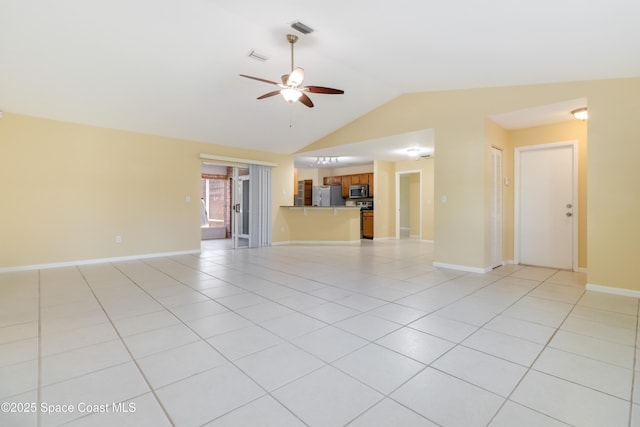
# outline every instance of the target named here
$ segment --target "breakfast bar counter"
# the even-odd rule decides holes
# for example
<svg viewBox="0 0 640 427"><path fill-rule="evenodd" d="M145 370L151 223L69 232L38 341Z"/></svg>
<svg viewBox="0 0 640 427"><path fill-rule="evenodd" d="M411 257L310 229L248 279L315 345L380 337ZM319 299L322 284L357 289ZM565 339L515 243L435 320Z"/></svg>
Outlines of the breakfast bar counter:
<svg viewBox="0 0 640 427"><path fill-rule="evenodd" d="M338 206L323 207L315 206L281 206L279 212L283 217L289 232L289 243L308 244L360 244L360 207Z"/></svg>

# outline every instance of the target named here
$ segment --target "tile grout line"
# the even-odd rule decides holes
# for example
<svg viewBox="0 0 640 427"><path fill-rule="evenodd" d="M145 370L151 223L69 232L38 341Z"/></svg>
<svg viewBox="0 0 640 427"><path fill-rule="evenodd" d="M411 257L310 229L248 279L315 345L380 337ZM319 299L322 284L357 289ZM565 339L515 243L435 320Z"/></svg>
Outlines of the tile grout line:
<svg viewBox="0 0 640 427"><path fill-rule="evenodd" d="M38 407L36 409L36 422L38 427L41 427L41 413L40 408L42 397L41 387L42 383L42 295L41 291L42 283L42 272L39 268L38 273L38 337L37 346L38 350L37 359L38 359L37 366L37 387L36 398Z"/></svg>
<svg viewBox="0 0 640 427"><path fill-rule="evenodd" d="M634 346L634 353L632 369L631 386L630 396L629 419L629 427L632 427L634 402L635 384L637 364L638 350L638 343L639 325L640 309L640 305L636 304L636 330Z"/></svg>
<svg viewBox="0 0 640 427"><path fill-rule="evenodd" d="M406 357L411 360L414 360L426 366L422 369L412 376L406 380L392 391L388 393L382 393L369 385L363 382L359 379L353 376L349 373L345 372L338 368L332 365L336 361L330 362L325 362L327 367L327 365L339 370L339 371L362 384L367 387L383 395L383 398L375 403L364 411L348 422L350 423L356 420L360 416L378 404L386 398L388 398L406 408L407 407L402 404L389 396L398 389L415 377L430 367L436 361L441 358L448 353L458 346L463 344L457 343L452 343L455 345L453 347L439 356L430 363L426 364L394 350L382 345L377 343L376 341L397 331L405 327L410 328L408 325L398 324L399 327L387 333L373 341L367 339L365 340L370 341L365 345L356 349L351 352L341 356L338 360L347 356L354 353L367 345L374 344L400 355ZM444 306L437 309L433 311L429 312L415 320L416 321L435 313L443 308L447 307L454 304L467 297L472 295L501 280L510 275L503 276L497 277L493 280L482 286L470 293L462 296L449 303ZM494 316L478 327L475 325L470 325L476 327L476 332L480 329L485 325L522 299L528 295L545 282L549 279L552 275L542 281L541 281L533 288L523 295L499 313ZM462 277L469 276L469 274L462 274L450 278L442 282L428 288L429 289L438 287L443 286L452 281L458 279ZM485 390L502 398L502 397L491 391L485 389L481 387L442 371L438 370L440 372L442 372L464 382L472 385L481 389ZM283 337L282 338L287 342L297 347L306 352L306 350L297 346L296 344ZM350 317L353 317L368 313L373 310L375 310L375 308L369 310L361 312L356 315ZM170 277L172 277L181 283L179 280L169 274L158 269L154 266L150 266L167 275ZM183 263L179 263L197 271L201 271L195 268ZM392 301L380 300L385 302L386 304L395 303ZM410 296L423 291L422 290L406 295ZM286 274L289 274L285 272L280 271L282 270L270 269L273 271L277 271ZM310 374L316 371L317 369L302 376L301 378ZM432 336L435 335L430 334L417 330L416 331ZM358 293L356 291L356 294L362 295L370 297L369 295ZM430 421L430 419L425 417L421 414L418 414L422 417ZM396 304L403 307L413 308L400 304ZM298 310L294 310L304 315L307 315ZM507 399L505 400L498 410L503 406ZM255 292L244 289L248 292L253 293ZM303 279L307 279L300 276L295 276ZM349 330L345 332L351 333ZM285 387L285 385L277 388ZM411 408L407 408L414 412ZM259 326L264 329L261 325L257 325ZM506 360L506 359L499 358L499 359ZM233 311L235 314L235 310L230 310ZM329 326L333 326L330 323ZM286 286L285 284L281 286ZM328 286L333 286L332 284ZM375 298L374 296L370 298ZM435 338L440 338L439 336ZM497 356L489 355L495 357ZM515 363L510 361L508 362ZM313 353L312 356L317 357L313 355Z"/></svg>
<svg viewBox="0 0 640 427"><path fill-rule="evenodd" d="M415 360L392 349L389 349L376 343L376 342L352 333L336 326L333 326L333 324L328 324L319 329L331 326L352 335L365 340L367 343L354 349L354 350L341 356L337 359L331 362L327 362L315 355L309 352L295 343L291 340L285 337L275 334L275 335L284 340L284 342L289 344L293 346L319 360L323 362L323 366L322 366L311 371L280 386L273 390L274 392L300 379L312 374L317 371L323 368L328 366L339 371L344 374L366 387L383 396L382 398L374 403L369 407L359 414L354 418L348 421L349 424L354 421L360 416L381 402L388 397L388 394L383 393L378 390L374 388L370 385L365 383L358 378L354 377L353 375L338 368L333 365L334 362L347 356L352 354L369 345L376 345L403 356L411 360ZM299 417L278 399L271 392L266 389L264 389L267 393L270 396L295 416L299 419ZM260 328L265 330L268 332L273 333L260 324L257 323L232 309L227 308L232 312L250 321ZM160 272L174 279L180 283L186 286L190 289L194 289L189 286L185 284L178 279L166 272L159 269L153 265L149 265L150 267L155 269ZM272 302L281 305L303 315L308 316L303 312L299 310L293 309L282 304L276 301L266 298ZM406 326L405 325L397 324L398 328L396 328L388 333L376 339L376 340L381 338L394 332ZM358 309L359 313L355 314L354 315L342 320L344 320L361 315L365 314L376 308L367 311L361 312ZM255 380L247 374L239 367L232 361L229 358L228 360L255 382ZM180 263L196 271L201 271L196 268L194 268L186 264ZM427 418L409 408L409 409L417 414L421 417L431 421ZM420 363L426 366L417 373L421 372L429 366L423 363L418 361ZM254 292L246 289L244 290L249 293L255 294ZM277 285L289 287L275 282L271 282ZM247 402L246 404L239 406L242 407L252 402ZM306 278L299 276L295 276L301 278L306 280ZM272 269L274 271L282 272L283 271ZM208 343L206 339L201 337L204 341ZM389 304L391 302L386 301L385 304ZM224 414L216 418L217 419L225 415ZM363 294L355 293L360 295L369 296ZM216 299L206 296L212 300ZM201 336L198 334L194 331L195 335ZM456 279L454 278L447 280L447 282L450 280ZM218 351L215 347L211 347ZM229 412L233 412L236 408ZM310 331L309 334L315 331ZM456 277L461 277L465 275L463 275ZM151 294L150 296L155 299ZM263 388L259 383L258 385ZM396 323L395 321L390 323ZM250 354L256 354L256 352ZM163 304L158 301L161 305ZM222 278L218 280L223 280ZM179 319L181 322L183 320ZM322 321L324 323L328 323L326 322ZM409 379L413 378L413 376L410 378ZM185 324L185 326L189 326ZM272 346L268 348L272 348ZM225 358L227 357L223 355ZM250 355L246 355L245 357ZM253 274L250 275L254 276ZM166 310L170 311L169 309ZM333 286L334 285L328 285Z"/></svg>
<svg viewBox="0 0 640 427"><path fill-rule="evenodd" d="M138 362L131 352L129 348L100 300L97 295L96 295L87 278L80 267L81 266L75 266L75 267L81 276L98 304L108 319L111 326L115 332L131 358L131 360L135 365L138 371L141 375L160 407L170 424L174 427L176 426L166 409L158 397L155 391L144 374Z"/></svg>
<svg viewBox="0 0 640 427"><path fill-rule="evenodd" d="M287 407L267 389L256 381L253 377L248 374L232 360L217 349L204 337L194 330L185 322L166 307L156 298L143 288L125 272L119 269L116 265L111 266L122 274L136 286L143 290L148 295L159 304L169 313L179 321L179 323L186 327L193 333L203 342L215 351L231 365L233 366L260 388L264 391L265 394L257 397L214 418L206 421L205 424L222 417L263 397L266 395L270 396L296 418L304 424L307 425L301 418ZM190 289L193 289L176 278L152 265L147 265L165 275L172 278ZM213 367L201 372L195 373L170 384L173 384L207 371L215 369L218 367ZM323 360L319 359L324 365L302 376L305 376L320 369L321 369L327 365ZM154 390L149 383L149 386L157 400L164 409L164 407L157 396ZM136 360L136 364L142 375L148 383L147 379L142 370L138 365ZM231 312L246 319L245 317L226 307ZM252 323L266 330L265 328L248 319ZM300 378L295 378L288 383L298 380ZM158 388L162 388L171 385L168 384ZM286 342L290 342L289 341L279 336L281 338ZM213 299L207 296L211 301Z"/></svg>
<svg viewBox="0 0 640 427"><path fill-rule="evenodd" d="M477 332L494 319L499 316L519 301L527 296L546 281L546 280L537 283L539 284L520 297L503 310L479 326L460 321L458 322L467 324L476 328L476 330L460 342L455 342L412 328L417 331L455 344L448 350L444 352L429 363L421 370L412 376L386 395L386 397L405 408L410 409L402 403L391 397L391 394L398 390L418 375L430 368L435 370L443 374L451 377L504 399L504 400L490 420L489 424L500 411L508 399L492 391L442 370L431 365L436 362L458 347L464 347L498 359L525 367L516 362L493 355L480 350L465 346L462 342L467 338ZM511 276L508 275L499 277L474 291L473 292L419 318L416 321L433 314L440 310L453 304L484 289L489 286L505 278ZM390 350L402 355L391 348ZM404 326L410 328L410 326L406 325ZM404 355L412 360L414 359ZM514 391L517 386L516 384ZM512 335L504 334L510 336Z"/></svg>
<svg viewBox="0 0 640 427"><path fill-rule="evenodd" d="M506 402L511 401L510 399L521 384L526 376L533 370L534 371L533 367L544 351L556 335L578 304L578 303L584 296L586 292L586 288L578 299L573 305L560 324L556 327L554 332L548 339L541 350L535 358L522 376L505 399L489 422L488 426L501 411L506 403ZM534 411L538 413L542 413L536 409L517 402L513 402ZM564 423L564 421L559 420L549 414L543 414L545 416ZM551 276L542 282L541 282L539 286L546 282ZM575 384L573 381L568 381L570 382ZM543 373L546 375L551 375L549 374ZM565 381L567 380L560 378ZM554 376L552 377L559 378Z"/></svg>

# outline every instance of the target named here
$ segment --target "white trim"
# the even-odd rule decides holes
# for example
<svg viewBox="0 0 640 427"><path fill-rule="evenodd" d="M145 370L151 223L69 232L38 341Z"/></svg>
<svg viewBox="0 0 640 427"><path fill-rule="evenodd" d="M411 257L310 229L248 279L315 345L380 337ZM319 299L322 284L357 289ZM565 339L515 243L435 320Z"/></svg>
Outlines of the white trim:
<svg viewBox="0 0 640 427"><path fill-rule="evenodd" d="M498 260L502 261L504 250L504 201L504 174L503 151L500 147L491 146L492 168L491 211L491 219L490 224L491 257L490 264L495 268ZM501 262L499 266L505 265Z"/></svg>
<svg viewBox="0 0 640 427"><path fill-rule="evenodd" d="M627 297L640 298L640 291L636 290L606 286L586 283L586 290L589 291L604 293Z"/></svg>
<svg viewBox="0 0 640 427"><path fill-rule="evenodd" d="M248 159L237 158L233 157L221 156L214 155L201 153L199 157L203 160L211 160L223 162L228 162L246 164L252 164L273 167L277 167L277 163L261 161Z"/></svg>
<svg viewBox="0 0 640 427"><path fill-rule="evenodd" d="M523 151L543 150L567 146L572 148L573 160L573 204L574 208L573 213L573 243L572 270L577 272L578 266L578 256L579 246L578 242L579 204L579 191L578 187L579 183L579 177L578 173L579 165L579 156L578 152L580 143L576 140L569 140L557 142L516 147L514 158L514 256L516 265L520 262L520 211L519 207L520 203L520 158Z"/></svg>
<svg viewBox="0 0 640 427"><path fill-rule="evenodd" d="M358 239L359 240L337 241L320 241L302 240L298 240L279 242L272 242L271 246L301 245L320 245L318 246L327 245L360 245L362 240Z"/></svg>
<svg viewBox="0 0 640 427"><path fill-rule="evenodd" d="M483 268L466 266L452 264L437 262L433 262L432 265L437 268L443 268L462 271L466 272L483 274L487 273L493 269L490 267Z"/></svg>
<svg viewBox="0 0 640 427"><path fill-rule="evenodd" d="M44 269L76 266L81 265L85 265L107 263L128 261L153 258L174 256L198 254L202 253L199 248L198 250L180 251L175 252L157 253L108 258L93 259L54 263L8 267L0 268L0 273L26 271Z"/></svg>

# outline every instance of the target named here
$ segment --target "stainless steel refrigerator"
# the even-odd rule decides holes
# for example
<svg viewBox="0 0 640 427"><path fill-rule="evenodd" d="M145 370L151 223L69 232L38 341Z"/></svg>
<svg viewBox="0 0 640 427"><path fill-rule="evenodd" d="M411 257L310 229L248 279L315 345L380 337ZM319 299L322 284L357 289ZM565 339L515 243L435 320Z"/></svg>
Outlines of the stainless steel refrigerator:
<svg viewBox="0 0 640 427"><path fill-rule="evenodd" d="M342 196L342 187L338 185L334 185L330 186L314 186L312 190L312 206L345 206L345 200Z"/></svg>

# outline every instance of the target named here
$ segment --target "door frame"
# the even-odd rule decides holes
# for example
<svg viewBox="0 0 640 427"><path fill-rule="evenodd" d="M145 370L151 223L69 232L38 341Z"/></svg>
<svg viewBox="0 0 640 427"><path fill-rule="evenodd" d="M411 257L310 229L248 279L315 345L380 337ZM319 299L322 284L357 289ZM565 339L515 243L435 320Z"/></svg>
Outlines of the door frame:
<svg viewBox="0 0 640 427"><path fill-rule="evenodd" d="M504 182L504 178L503 150L499 147L491 146L492 160L492 197L491 230L491 267L494 268L504 265L504 193L503 188ZM495 154L498 154L499 164L496 164L495 158Z"/></svg>
<svg viewBox="0 0 640 427"><path fill-rule="evenodd" d="M422 195L423 191L422 174L422 170L416 170L398 171L397 170L395 180L395 238L400 240L400 217L399 213L400 209L400 190L401 184L400 179L402 175L409 175L417 173L419 176L419 237L422 241L423 231L423 214Z"/></svg>
<svg viewBox="0 0 640 427"><path fill-rule="evenodd" d="M232 212L232 240L234 249L248 248L249 234L242 234L241 232L244 210L251 208L248 206L244 206L244 181L250 182L249 175L239 175L239 170L245 168L240 168L234 165L233 170L233 176L232 180L233 186L232 192L234 201ZM240 239L244 239L247 241L247 245L240 245L239 243ZM252 233L250 229L248 233Z"/></svg>
<svg viewBox="0 0 640 427"><path fill-rule="evenodd" d="M521 221L520 202L521 196L520 189L521 181L520 176L521 156L523 152L541 150L546 150L563 147L572 147L572 167L573 171L572 176L573 219L572 230L572 271L578 271L578 252L579 248L578 241L579 206L578 175L578 153L579 145L577 140L564 141L524 146L515 148L514 169L514 253L515 263L519 265L520 259L520 231Z"/></svg>

